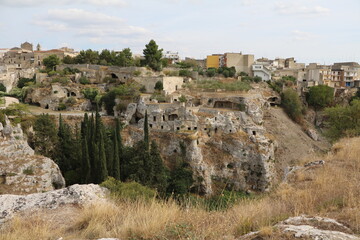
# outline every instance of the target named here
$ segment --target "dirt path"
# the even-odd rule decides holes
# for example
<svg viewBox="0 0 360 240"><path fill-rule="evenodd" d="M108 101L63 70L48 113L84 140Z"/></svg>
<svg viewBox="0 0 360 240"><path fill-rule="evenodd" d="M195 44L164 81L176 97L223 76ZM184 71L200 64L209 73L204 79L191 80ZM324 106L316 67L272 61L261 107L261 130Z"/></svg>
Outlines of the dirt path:
<svg viewBox="0 0 360 240"><path fill-rule="evenodd" d="M270 134L274 136L278 144L278 148L276 152L276 161L278 165L278 169L282 169L283 170L286 166L299 164L303 160L309 159L317 152L325 152L330 148L330 144L323 138L325 137L320 137L320 141L315 141L308 136L301 128L298 124L294 123L281 108L273 107L264 113L265 119L264 125L267 130Z"/></svg>

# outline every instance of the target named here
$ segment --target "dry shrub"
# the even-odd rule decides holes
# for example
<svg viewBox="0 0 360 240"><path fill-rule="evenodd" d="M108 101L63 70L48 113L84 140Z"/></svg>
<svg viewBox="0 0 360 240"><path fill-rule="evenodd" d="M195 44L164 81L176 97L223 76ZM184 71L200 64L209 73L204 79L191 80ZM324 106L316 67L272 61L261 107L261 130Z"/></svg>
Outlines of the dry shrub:
<svg viewBox="0 0 360 240"><path fill-rule="evenodd" d="M86 207L79 217L79 218L72 230L76 236L81 236L85 238L116 237L121 239L141 237L148 239L153 237L163 231L169 223L174 222L179 214L180 210L179 206L172 201L162 202L154 200L153 201L121 202L116 204L107 202L108 203L100 203Z"/></svg>
<svg viewBox="0 0 360 240"><path fill-rule="evenodd" d="M33 216L35 217L22 218L16 217L8 223L8 227L6 227L0 230L0 240L19 240L40 239L47 240L54 239L54 236L57 237L61 236L59 231L53 228L49 222L39 216Z"/></svg>

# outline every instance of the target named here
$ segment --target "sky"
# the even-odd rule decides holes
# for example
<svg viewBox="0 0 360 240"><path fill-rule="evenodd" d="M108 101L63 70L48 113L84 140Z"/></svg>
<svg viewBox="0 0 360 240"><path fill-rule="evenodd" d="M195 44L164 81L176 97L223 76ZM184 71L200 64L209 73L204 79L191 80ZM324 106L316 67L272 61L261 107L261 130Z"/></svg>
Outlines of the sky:
<svg viewBox="0 0 360 240"><path fill-rule="evenodd" d="M17 46L26 41L36 44L40 43L43 49L51 49L67 46L78 50L87 49L100 50L104 49L119 50L129 47L133 53L141 54L146 44L153 38L164 51L179 52L180 58L191 57L200 59L215 53L238 52L245 54L254 54L256 58L294 57L298 62L328 64L335 62L352 61L360 62L360 0L194 0L0 0L0 48L9 48Z"/></svg>

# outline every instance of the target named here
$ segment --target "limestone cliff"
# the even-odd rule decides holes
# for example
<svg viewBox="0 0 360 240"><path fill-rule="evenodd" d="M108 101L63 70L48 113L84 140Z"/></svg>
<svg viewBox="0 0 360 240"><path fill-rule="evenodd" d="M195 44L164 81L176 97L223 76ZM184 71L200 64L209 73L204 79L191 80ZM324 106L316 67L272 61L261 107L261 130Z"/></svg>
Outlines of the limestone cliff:
<svg viewBox="0 0 360 240"><path fill-rule="evenodd" d="M10 122L7 118L5 126L0 122L0 194L23 194L48 191L64 187L65 185L65 181L58 166L50 159L43 156L35 155L33 149L31 149L27 142L19 125L15 127L11 126Z"/></svg>
<svg viewBox="0 0 360 240"><path fill-rule="evenodd" d="M139 103L129 105L127 111L122 114L124 121L129 125L125 133L126 143L130 145L142 138L141 129L143 125L143 117L146 110L149 116L149 124L152 136L158 141L162 154L168 165L172 165L181 152L180 145L185 145L186 151L186 159L193 170L195 183L193 188L201 194L209 195L227 188L246 191L246 190L265 191L270 187L273 181L276 143L263 126L263 111L270 106L263 94L259 90L244 94L220 94L212 93L196 97L202 100L198 106L181 103L163 104L146 103L140 99Z"/></svg>

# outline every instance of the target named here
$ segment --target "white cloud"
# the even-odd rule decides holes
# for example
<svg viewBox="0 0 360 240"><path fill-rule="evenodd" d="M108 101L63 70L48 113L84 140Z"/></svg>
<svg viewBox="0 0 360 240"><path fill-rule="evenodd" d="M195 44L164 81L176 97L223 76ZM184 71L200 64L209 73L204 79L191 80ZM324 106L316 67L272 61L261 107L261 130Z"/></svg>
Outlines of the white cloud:
<svg viewBox="0 0 360 240"><path fill-rule="evenodd" d="M310 33L297 30L293 30L295 31L292 31L292 39L295 41L308 41L314 39L316 36Z"/></svg>
<svg viewBox="0 0 360 240"><path fill-rule="evenodd" d="M250 6L254 4L255 2L255 0L241 0L241 4L245 6Z"/></svg>
<svg viewBox="0 0 360 240"><path fill-rule="evenodd" d="M20 7L35 7L43 5L53 5L51 6L58 5L56 6L63 5L69 5L82 4L100 6L115 6L122 7L127 5L127 3L123 0L60 0L56 1L44 0L0 0L0 6L6 6L19 8Z"/></svg>
<svg viewBox="0 0 360 240"><path fill-rule="evenodd" d="M102 39L108 42L118 38L135 38L149 33L149 31L144 28L130 25L124 20L120 18L100 13L91 12L80 9L50 9L46 15L36 17L33 23L37 25L45 27L48 31L59 32L63 32L65 31L76 36L87 38L93 42L98 42Z"/></svg>
<svg viewBox="0 0 360 240"><path fill-rule="evenodd" d="M313 6L309 7L297 4L298 3L292 3L292 4L281 2L279 2L275 4L275 11L282 15L309 15L307 16L316 15L322 15L330 13L330 9L320 6Z"/></svg>

